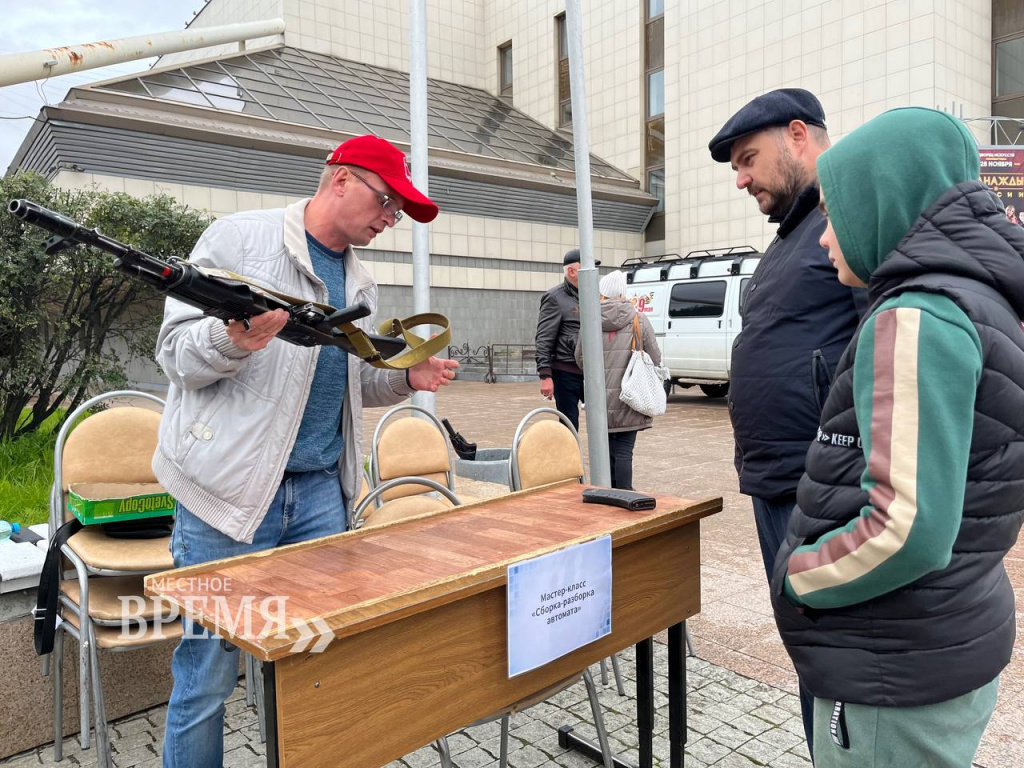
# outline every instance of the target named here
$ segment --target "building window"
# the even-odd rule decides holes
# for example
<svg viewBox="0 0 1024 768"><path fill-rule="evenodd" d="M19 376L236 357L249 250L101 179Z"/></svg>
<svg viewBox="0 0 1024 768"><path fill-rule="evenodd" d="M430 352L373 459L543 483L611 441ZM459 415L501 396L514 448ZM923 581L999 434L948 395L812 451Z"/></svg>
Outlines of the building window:
<svg viewBox="0 0 1024 768"><path fill-rule="evenodd" d="M558 110L557 123L559 127L570 127L572 122L572 115L568 48L567 37L567 27L565 13L555 16L557 44Z"/></svg>
<svg viewBox="0 0 1024 768"><path fill-rule="evenodd" d="M498 47L499 81L499 95L511 101L513 96L513 65L512 42L510 41Z"/></svg>
<svg viewBox="0 0 1024 768"><path fill-rule="evenodd" d="M646 0L644 47L645 77L645 159L647 191L659 200L656 213L663 212L665 207L665 118L664 73L664 0Z"/></svg>
<svg viewBox="0 0 1024 768"><path fill-rule="evenodd" d="M995 43L995 98L1023 94L1024 93L1024 36Z"/></svg>

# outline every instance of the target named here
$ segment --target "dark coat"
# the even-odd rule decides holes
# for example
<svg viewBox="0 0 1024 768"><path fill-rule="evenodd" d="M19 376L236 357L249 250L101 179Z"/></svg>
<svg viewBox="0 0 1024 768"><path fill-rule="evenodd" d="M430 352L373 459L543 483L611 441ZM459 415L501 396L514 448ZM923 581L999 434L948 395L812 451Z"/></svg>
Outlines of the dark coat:
<svg viewBox="0 0 1024 768"><path fill-rule="evenodd" d="M733 346L730 379L729 407L736 443L735 461L742 493L763 498L773 498L794 492L804 470L805 453L815 436L823 404L838 360L851 338L859 320L852 290L840 284L826 251L818 244L826 223L817 208L819 192L816 184L804 191L780 225L777 237L766 251L752 277L742 306L742 329Z"/></svg>
<svg viewBox="0 0 1024 768"><path fill-rule="evenodd" d="M583 375L575 361L575 349L580 327L578 289L566 280L548 291L541 298L540 309L535 341L537 370L541 378L550 377L552 368Z"/></svg>

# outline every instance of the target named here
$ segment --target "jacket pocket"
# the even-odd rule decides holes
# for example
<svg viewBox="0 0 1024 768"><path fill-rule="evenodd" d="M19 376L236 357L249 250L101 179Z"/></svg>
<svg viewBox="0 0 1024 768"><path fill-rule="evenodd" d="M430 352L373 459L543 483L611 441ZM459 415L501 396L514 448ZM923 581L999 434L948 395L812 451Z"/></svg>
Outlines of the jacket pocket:
<svg viewBox="0 0 1024 768"><path fill-rule="evenodd" d="M817 410L820 415L827 400L833 381L833 376L826 359L820 349L815 349L812 355L811 381L812 392Z"/></svg>

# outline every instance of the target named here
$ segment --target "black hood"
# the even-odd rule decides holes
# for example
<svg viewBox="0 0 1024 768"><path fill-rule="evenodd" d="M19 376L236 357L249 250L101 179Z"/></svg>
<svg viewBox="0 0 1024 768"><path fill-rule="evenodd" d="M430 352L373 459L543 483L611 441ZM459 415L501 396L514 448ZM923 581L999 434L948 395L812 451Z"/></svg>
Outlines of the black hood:
<svg viewBox="0 0 1024 768"><path fill-rule="evenodd" d="M934 205L923 213L908 233L874 273L869 286L869 293L872 304L888 290L911 278L924 275L946 274L975 280L996 290L1007 300L1019 316L1024 316L1024 228L1007 220L1003 206L999 198L979 181L969 181L951 187Z"/></svg>

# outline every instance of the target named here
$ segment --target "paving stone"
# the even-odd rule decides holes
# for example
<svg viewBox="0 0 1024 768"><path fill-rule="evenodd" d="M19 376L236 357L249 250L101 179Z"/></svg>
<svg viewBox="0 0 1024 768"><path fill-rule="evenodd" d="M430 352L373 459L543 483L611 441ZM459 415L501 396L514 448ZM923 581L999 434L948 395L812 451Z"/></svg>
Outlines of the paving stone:
<svg viewBox="0 0 1024 768"><path fill-rule="evenodd" d="M730 753L730 748L706 738L702 738L686 748L686 754L692 756L708 765L712 765Z"/></svg>
<svg viewBox="0 0 1024 768"><path fill-rule="evenodd" d="M452 755L457 755L479 746L477 741L473 739L464 731L460 731L448 736L447 741L449 749Z"/></svg>
<svg viewBox="0 0 1024 768"><path fill-rule="evenodd" d="M746 756L736 753L731 753L718 762L714 764L714 768L761 768L762 764L751 760Z"/></svg>
<svg viewBox="0 0 1024 768"><path fill-rule="evenodd" d="M745 715L729 723L732 727L740 730L752 736L757 736L772 728L772 725L762 719L749 715Z"/></svg>
<svg viewBox="0 0 1024 768"><path fill-rule="evenodd" d="M761 735L760 739L763 741L779 748L783 751L788 751L795 748L804 743L804 739L802 737L780 728L774 728Z"/></svg>
<svg viewBox="0 0 1024 768"><path fill-rule="evenodd" d="M769 763L772 768L813 768L812 763L808 760L792 753L785 753Z"/></svg>
<svg viewBox="0 0 1024 768"><path fill-rule="evenodd" d="M790 719L791 713L775 705L764 705L754 710L750 713L774 725L780 725Z"/></svg>
<svg viewBox="0 0 1024 768"><path fill-rule="evenodd" d="M112 751L126 753L157 744L151 730L139 730L116 739L115 734L111 733L110 737L112 746Z"/></svg>
<svg viewBox="0 0 1024 768"><path fill-rule="evenodd" d="M122 752L112 752L112 760L116 768L132 768L143 762L148 762L158 756L156 750L148 746L144 746L139 748Z"/></svg>
<svg viewBox="0 0 1024 768"><path fill-rule="evenodd" d="M760 765L765 765L785 753L785 749L772 744L764 739L764 735L760 738L752 739L737 748L736 752L749 758Z"/></svg>
<svg viewBox="0 0 1024 768"><path fill-rule="evenodd" d="M751 734L746 733L730 724L724 724L708 734L707 737L718 743L727 747L731 750L734 750L751 739Z"/></svg>
<svg viewBox="0 0 1024 768"><path fill-rule="evenodd" d="M485 766L498 765L494 757L484 750L477 746L474 747L458 755L454 760L458 768L484 768Z"/></svg>
<svg viewBox="0 0 1024 768"><path fill-rule="evenodd" d="M243 746L229 752L225 752L224 759L223 768L265 768L266 764L265 758L257 754L246 746Z"/></svg>
<svg viewBox="0 0 1024 768"><path fill-rule="evenodd" d="M527 746L509 753L508 759L509 765L513 768L535 768L548 762L548 756L540 750L532 746Z"/></svg>

